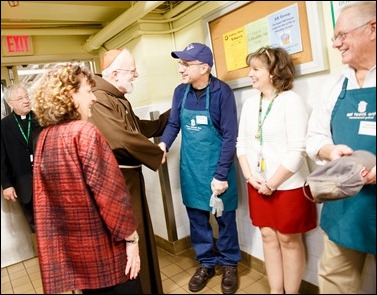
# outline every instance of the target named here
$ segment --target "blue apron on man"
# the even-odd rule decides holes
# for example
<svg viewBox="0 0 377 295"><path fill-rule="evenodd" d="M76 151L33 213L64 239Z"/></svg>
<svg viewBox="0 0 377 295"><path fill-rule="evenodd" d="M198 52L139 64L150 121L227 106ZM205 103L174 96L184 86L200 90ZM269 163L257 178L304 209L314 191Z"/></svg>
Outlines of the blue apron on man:
<svg viewBox="0 0 377 295"><path fill-rule="evenodd" d="M340 200L324 203L321 216L321 227L327 234L330 240L346 248L376 255L376 185L365 185L357 195ZM366 150L371 152L376 156L376 149L375 136L368 135L367 129L369 123L376 122L376 87L347 90L348 79L345 79L342 90L334 107L331 120L331 126L334 144L345 144L354 150Z"/></svg>
<svg viewBox="0 0 377 295"><path fill-rule="evenodd" d="M202 210L211 211L209 204L212 193L211 186L211 182L215 173L220 155L222 141L220 135L213 125L209 111L209 86L206 90L206 109L202 111L196 110L189 110L184 108L190 86L188 85L185 92L182 104L181 113L181 126L182 132L181 157L180 175L182 195L185 206ZM224 204L224 211L236 210L238 203L238 196L234 162L229 170L227 179L229 187L224 193L219 196L222 200Z"/></svg>
<svg viewBox="0 0 377 295"><path fill-rule="evenodd" d="M184 206L185 204L190 220L191 241L195 251L197 260L204 266L208 268L213 268L216 264L225 266L228 265L236 266L241 257L235 220L235 211L238 205L238 194L234 162L232 164L227 174L228 189L218 197L223 201L224 207L224 211L221 217L215 217L218 223L219 229L219 234L216 246L220 255L215 255L213 248L213 242L212 229L203 223L208 223L209 214L206 216L203 212L212 210L209 204L212 193L211 186L211 182L214 176L220 156L222 141L221 136L214 126L211 119L209 110L210 98L210 84L206 89L206 106L205 110L190 110L185 108L186 101L191 85L187 85L182 102L180 115L182 135L180 169L181 188ZM194 209L203 210L198 211Z"/></svg>

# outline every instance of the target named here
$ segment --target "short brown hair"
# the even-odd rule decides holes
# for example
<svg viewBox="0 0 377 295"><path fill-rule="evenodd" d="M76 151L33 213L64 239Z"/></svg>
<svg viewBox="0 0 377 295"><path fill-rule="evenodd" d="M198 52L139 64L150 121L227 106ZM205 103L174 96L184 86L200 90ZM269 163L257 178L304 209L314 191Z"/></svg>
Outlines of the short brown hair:
<svg viewBox="0 0 377 295"><path fill-rule="evenodd" d="M293 82L295 74L295 70L293 62L291 57L287 51L283 48L279 47L274 48L270 47L262 47L256 51L251 53L247 55L246 60L247 65L250 66L251 60L255 58L258 59L268 68L269 72L272 76L272 84L279 92L289 90L293 88Z"/></svg>

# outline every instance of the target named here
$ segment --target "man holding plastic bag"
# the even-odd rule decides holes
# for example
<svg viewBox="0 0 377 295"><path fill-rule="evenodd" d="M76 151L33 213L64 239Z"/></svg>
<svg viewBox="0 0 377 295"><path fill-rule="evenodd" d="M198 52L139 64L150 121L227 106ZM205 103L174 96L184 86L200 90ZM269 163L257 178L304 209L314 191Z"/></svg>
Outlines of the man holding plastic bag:
<svg viewBox="0 0 377 295"><path fill-rule="evenodd" d="M191 242L196 254L196 258L200 263L189 283L189 291L194 292L202 290L206 285L208 281L215 273L215 266L220 264L223 273L221 287L223 294L233 294L238 288L237 264L241 258L236 221L236 211L238 203L238 195L234 164L235 148L237 136L237 113L234 94L230 87L222 81L211 75L211 69L213 65L213 56L210 48L200 43L191 43L182 51L173 51L171 54L173 58L179 59L178 68L182 78L182 83L175 89L169 121L161 138L160 146L163 150L168 151L180 130L182 135L180 165L180 177L183 202L186 207L190 223ZM210 219L212 211L218 224L219 233L215 246Z"/></svg>

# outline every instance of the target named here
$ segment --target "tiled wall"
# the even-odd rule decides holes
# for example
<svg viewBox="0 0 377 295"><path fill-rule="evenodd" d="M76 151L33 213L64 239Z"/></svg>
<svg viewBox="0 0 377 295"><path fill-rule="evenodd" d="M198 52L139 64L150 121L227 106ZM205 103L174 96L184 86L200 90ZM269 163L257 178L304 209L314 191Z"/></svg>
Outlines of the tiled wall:
<svg viewBox="0 0 377 295"><path fill-rule="evenodd" d="M23 213L19 203L5 200L2 194L2 188L1 191L1 268L35 257L31 239L31 232Z"/></svg>

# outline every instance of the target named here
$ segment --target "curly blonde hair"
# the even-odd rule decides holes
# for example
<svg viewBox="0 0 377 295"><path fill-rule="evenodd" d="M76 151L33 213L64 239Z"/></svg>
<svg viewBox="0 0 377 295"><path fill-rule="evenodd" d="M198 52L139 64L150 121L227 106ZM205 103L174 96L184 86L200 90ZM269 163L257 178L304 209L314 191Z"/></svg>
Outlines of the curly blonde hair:
<svg viewBox="0 0 377 295"><path fill-rule="evenodd" d="M72 93L76 93L79 89L83 78L86 77L89 83L92 87L95 86L95 82L91 73L85 68L77 64L68 63L64 65L59 65L47 72L41 79L36 89L34 96L34 101L35 113L41 126L54 125L69 120L81 119L81 115L73 100Z"/></svg>

